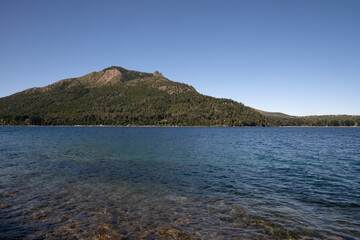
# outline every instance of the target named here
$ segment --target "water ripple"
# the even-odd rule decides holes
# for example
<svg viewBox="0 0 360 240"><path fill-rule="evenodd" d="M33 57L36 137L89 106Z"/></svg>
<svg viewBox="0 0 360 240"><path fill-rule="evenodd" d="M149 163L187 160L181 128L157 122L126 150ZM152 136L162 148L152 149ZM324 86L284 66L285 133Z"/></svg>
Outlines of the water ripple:
<svg viewBox="0 0 360 240"><path fill-rule="evenodd" d="M360 239L360 128L112 128L62 128L0 127L0 239L7 239L219 239Z"/></svg>

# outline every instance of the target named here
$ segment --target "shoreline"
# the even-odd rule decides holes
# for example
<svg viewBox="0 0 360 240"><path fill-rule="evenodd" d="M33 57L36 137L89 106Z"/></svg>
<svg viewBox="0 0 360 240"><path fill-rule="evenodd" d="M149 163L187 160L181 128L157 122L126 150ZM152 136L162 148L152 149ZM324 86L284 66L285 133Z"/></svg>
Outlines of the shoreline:
<svg viewBox="0 0 360 240"><path fill-rule="evenodd" d="M98 125L0 125L0 127L119 127L126 128L143 127L141 128L149 127L156 128L154 127L165 128L356 128L360 127L360 126L174 126L168 125L170 126L150 125Z"/></svg>

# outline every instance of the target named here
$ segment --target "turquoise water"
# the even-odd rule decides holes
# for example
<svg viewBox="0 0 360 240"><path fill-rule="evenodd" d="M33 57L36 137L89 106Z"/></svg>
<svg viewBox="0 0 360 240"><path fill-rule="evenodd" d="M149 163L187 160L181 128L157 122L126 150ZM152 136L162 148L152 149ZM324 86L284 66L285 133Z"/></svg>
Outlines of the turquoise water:
<svg viewBox="0 0 360 240"><path fill-rule="evenodd" d="M63 127L0 127L0 239L8 239L214 239L360 239L360 128L157 128Z"/></svg>

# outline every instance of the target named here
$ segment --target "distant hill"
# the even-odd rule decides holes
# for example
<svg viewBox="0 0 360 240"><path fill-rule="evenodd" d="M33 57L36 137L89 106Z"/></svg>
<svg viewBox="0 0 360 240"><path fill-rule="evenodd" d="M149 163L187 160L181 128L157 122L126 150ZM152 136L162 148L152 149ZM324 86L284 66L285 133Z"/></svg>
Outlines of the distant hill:
<svg viewBox="0 0 360 240"><path fill-rule="evenodd" d="M340 126L360 126L360 116L346 115L332 115L306 116L302 117L289 115L279 112L268 112L256 109L254 109L266 117L268 126L329 126L333 127Z"/></svg>
<svg viewBox="0 0 360 240"><path fill-rule="evenodd" d="M319 116L299 117L278 113L267 112L251 108L233 100L216 98L200 94L191 86L182 83L171 81L158 72L148 73L133 71L113 66L98 72L93 72L81 77L65 79L45 87L29 89L0 99L0 125L90 125L145 126L360 126L360 116L339 115L335 116Z"/></svg>

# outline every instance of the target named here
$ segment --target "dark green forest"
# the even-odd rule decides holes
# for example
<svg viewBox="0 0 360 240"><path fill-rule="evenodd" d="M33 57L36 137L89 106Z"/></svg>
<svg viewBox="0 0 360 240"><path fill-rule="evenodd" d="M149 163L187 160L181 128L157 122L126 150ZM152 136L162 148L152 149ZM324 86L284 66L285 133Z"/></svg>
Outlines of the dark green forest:
<svg viewBox="0 0 360 240"><path fill-rule="evenodd" d="M220 99L200 94L191 86L181 83L170 81L157 72L153 74L127 70L119 67L111 67L98 72L94 72L81 77L62 80L46 87L29 89L0 99L0 125L44 125L48 126L65 125L95 125L138 126L360 126L360 116L320 116L296 117L284 115L276 116L256 110L229 99Z"/></svg>
<svg viewBox="0 0 360 240"><path fill-rule="evenodd" d="M288 118L280 117L267 117L267 121L270 126L324 126L335 127L344 126L348 127L353 126L360 126L360 116L340 115L325 115L323 116L317 116L295 117L286 117Z"/></svg>

